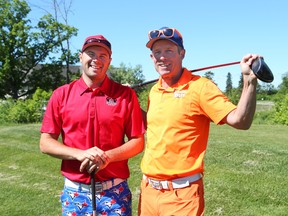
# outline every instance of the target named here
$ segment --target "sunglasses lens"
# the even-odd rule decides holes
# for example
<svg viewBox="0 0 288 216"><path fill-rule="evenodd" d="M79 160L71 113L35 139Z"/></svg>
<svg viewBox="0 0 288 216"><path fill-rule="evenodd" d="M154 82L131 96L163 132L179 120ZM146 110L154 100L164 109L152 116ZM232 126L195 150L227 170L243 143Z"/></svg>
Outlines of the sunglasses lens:
<svg viewBox="0 0 288 216"><path fill-rule="evenodd" d="M174 33L173 29L168 28L163 30L163 34L167 37L172 37Z"/></svg>
<svg viewBox="0 0 288 216"><path fill-rule="evenodd" d="M156 38L159 36L159 30L153 30L155 31L151 31L149 34L149 35L151 39Z"/></svg>

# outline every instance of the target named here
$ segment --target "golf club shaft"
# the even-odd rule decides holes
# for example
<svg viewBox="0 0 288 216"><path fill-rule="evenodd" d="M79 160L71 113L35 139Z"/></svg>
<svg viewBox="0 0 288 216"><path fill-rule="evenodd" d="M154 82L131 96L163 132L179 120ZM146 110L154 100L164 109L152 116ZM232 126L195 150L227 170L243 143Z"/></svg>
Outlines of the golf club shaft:
<svg viewBox="0 0 288 216"><path fill-rule="evenodd" d="M96 200L95 185L95 169L91 174L91 182L92 198L92 202L93 216L96 216Z"/></svg>
<svg viewBox="0 0 288 216"><path fill-rule="evenodd" d="M194 72L201 71L214 68L222 67L238 64L240 64L240 61L236 61L238 62L233 62L229 63L216 65L212 66L205 67L192 70L190 70L190 72ZM136 84L131 86L132 89L144 86L148 84L153 83L158 81L158 79L154 79L154 80L147 81L142 83Z"/></svg>
<svg viewBox="0 0 288 216"><path fill-rule="evenodd" d="M222 67L238 64L240 64L240 61L236 61L238 62L233 62L229 63L216 65L212 66L205 67L192 70L190 70L190 72L194 72L201 71L214 68Z"/></svg>

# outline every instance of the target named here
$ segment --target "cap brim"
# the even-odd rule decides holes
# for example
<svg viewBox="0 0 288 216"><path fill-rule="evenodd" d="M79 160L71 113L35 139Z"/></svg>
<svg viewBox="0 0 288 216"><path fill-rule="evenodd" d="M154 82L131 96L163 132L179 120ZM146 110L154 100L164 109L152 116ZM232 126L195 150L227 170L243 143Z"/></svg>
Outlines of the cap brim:
<svg viewBox="0 0 288 216"><path fill-rule="evenodd" d="M82 48L82 52L89 47L94 46L99 46L105 48L108 52L110 56L112 54L112 52L109 47L102 43L98 42L92 42L90 43L89 43L83 46Z"/></svg>
<svg viewBox="0 0 288 216"><path fill-rule="evenodd" d="M155 38L154 38L147 42L146 47L152 49L153 44L157 41L160 40L168 40L172 42L176 45L178 46L178 44L174 41L168 38L164 38L163 36L163 38L159 37Z"/></svg>

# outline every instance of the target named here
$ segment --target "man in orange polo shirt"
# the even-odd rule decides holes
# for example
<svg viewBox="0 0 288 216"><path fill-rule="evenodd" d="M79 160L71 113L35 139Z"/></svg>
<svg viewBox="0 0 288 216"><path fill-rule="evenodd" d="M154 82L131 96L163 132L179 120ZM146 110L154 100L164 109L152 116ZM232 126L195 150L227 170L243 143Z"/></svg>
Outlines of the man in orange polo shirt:
<svg viewBox="0 0 288 216"><path fill-rule="evenodd" d="M241 97L237 106L231 103L228 99L218 88L214 83L206 78L195 75L181 65L185 55L185 50L180 32L173 28L164 27L149 32L149 40L146 45L151 51L150 56L160 77L158 83L153 86L150 92L147 116L147 142L145 152L141 164L141 169L144 175L141 185L141 192L139 202L139 216L168 216L172 215L183 216L198 216L204 214L204 193L203 186L204 158L207 146L210 122L212 121L217 124L227 124L238 129L250 129L256 106L256 91L257 79L251 69L252 62L260 56L253 54L248 54L243 57L240 64L243 77L243 88Z"/></svg>

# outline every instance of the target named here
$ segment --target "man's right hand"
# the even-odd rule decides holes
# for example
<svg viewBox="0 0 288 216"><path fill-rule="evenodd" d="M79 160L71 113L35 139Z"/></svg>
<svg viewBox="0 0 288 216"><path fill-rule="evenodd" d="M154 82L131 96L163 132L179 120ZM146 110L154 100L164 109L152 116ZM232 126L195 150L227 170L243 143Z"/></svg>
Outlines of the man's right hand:
<svg viewBox="0 0 288 216"><path fill-rule="evenodd" d="M100 170L105 168L109 163L110 162L109 158L105 153L105 152L97 147L94 147L87 150L86 149L84 154L86 155L82 161L81 165L80 166L80 172L83 172L85 169L88 173L92 173L94 169L96 172Z"/></svg>

